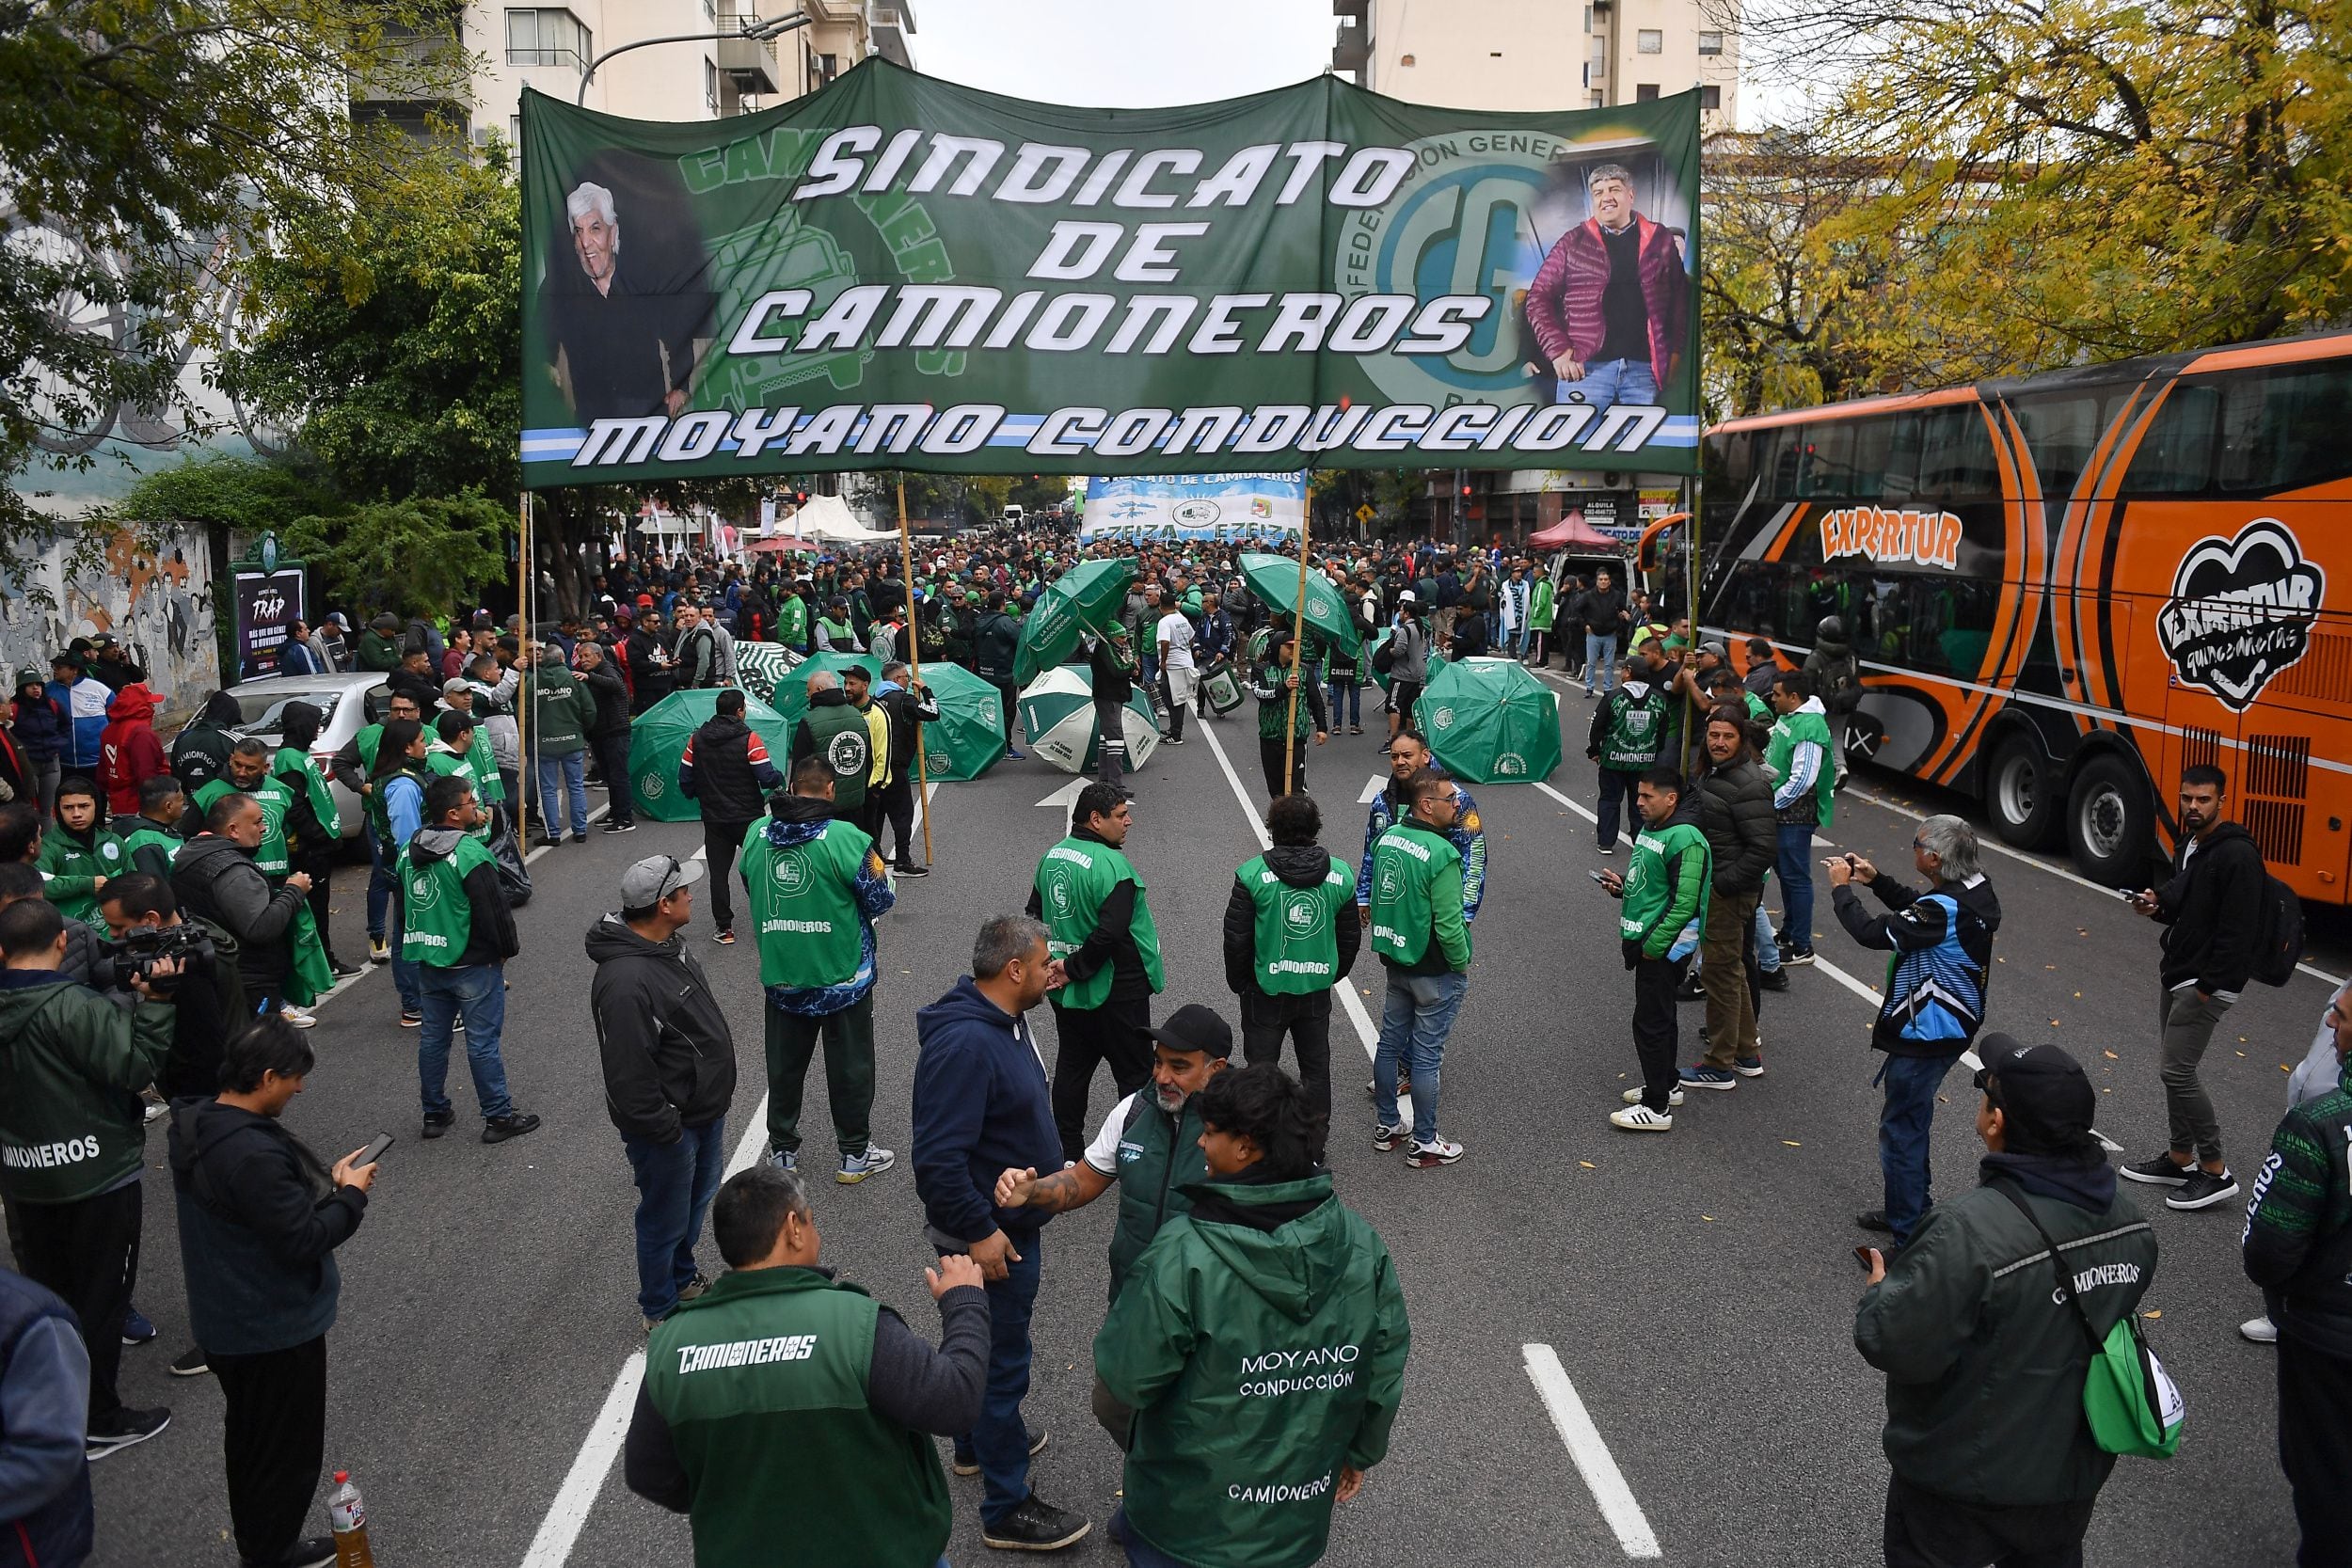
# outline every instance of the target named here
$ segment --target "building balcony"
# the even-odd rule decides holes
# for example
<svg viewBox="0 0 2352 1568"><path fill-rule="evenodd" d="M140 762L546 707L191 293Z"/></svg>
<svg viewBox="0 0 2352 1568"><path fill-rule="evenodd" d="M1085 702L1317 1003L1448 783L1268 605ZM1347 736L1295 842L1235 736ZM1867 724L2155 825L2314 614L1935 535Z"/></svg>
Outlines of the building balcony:
<svg viewBox="0 0 2352 1568"><path fill-rule="evenodd" d="M1355 19L1359 22L1365 18L1368 7L1368 0L1333 0L1333 15Z"/></svg>
<svg viewBox="0 0 2352 1568"><path fill-rule="evenodd" d="M911 67L913 62L908 38L917 30L910 0L869 0L866 14L870 51L902 67Z"/></svg>
<svg viewBox="0 0 2352 1568"><path fill-rule="evenodd" d="M716 63L720 72L739 96L771 95L778 91L783 80L775 40L728 36L718 40ZM722 34L739 34L743 27L756 24L760 18L723 9L719 15L718 27Z"/></svg>
<svg viewBox="0 0 2352 1568"><path fill-rule="evenodd" d="M1360 71L1369 61L1369 34L1360 24L1351 20L1340 25L1331 58L1331 69L1335 71Z"/></svg>

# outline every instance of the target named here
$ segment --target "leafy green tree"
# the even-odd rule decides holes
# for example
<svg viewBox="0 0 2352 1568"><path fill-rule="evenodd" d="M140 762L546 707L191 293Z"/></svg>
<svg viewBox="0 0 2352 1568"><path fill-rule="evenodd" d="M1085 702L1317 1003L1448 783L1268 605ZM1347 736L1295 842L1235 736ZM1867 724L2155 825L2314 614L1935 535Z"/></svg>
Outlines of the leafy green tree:
<svg viewBox="0 0 2352 1568"><path fill-rule="evenodd" d="M185 523L254 532L268 529L284 529L294 518L333 511L337 503L328 492L287 465L257 459L220 456L151 471L141 476L112 510L123 521L150 524Z"/></svg>
<svg viewBox="0 0 2352 1568"><path fill-rule="evenodd" d="M282 540L287 553L304 559L323 578L330 594L340 601L387 608L402 613L437 614L477 597L485 585L505 580L511 572L505 545L511 515L504 505L469 490L454 497L419 497L364 503L330 515L307 515L292 521Z"/></svg>

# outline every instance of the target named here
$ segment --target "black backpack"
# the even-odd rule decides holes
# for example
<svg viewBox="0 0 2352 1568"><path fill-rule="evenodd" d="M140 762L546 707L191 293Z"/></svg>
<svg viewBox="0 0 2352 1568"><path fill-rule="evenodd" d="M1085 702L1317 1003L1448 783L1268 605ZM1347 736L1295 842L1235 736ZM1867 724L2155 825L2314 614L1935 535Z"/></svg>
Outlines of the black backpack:
<svg viewBox="0 0 2352 1568"><path fill-rule="evenodd" d="M2265 874L2251 973L2254 979L2273 987L2283 987L2292 981L2306 949L2300 898L2279 878Z"/></svg>

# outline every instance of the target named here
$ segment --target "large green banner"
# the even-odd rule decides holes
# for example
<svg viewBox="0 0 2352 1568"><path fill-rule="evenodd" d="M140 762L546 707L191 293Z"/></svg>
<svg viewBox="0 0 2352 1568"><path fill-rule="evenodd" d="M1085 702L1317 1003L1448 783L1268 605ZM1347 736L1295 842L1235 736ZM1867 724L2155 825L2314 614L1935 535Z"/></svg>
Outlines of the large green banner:
<svg viewBox="0 0 2352 1568"><path fill-rule="evenodd" d="M530 91L523 103L525 254L524 476L529 486L840 469L1103 474L1277 470L1295 467L1694 470L1697 436L1698 101L1696 93L1610 109L1511 115L1424 107L1375 96L1329 77L1220 104L1132 111L1069 108L983 94L870 59L815 95L760 114L713 122L657 123L612 119Z"/></svg>

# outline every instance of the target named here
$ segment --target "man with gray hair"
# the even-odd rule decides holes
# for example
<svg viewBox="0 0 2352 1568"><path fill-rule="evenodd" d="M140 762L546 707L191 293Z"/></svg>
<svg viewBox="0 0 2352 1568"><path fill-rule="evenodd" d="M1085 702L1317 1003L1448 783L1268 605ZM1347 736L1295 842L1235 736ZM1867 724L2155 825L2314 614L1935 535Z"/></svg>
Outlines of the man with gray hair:
<svg viewBox="0 0 2352 1568"><path fill-rule="evenodd" d="M1635 181L1625 166L1608 162L1588 171L1585 180L1591 216L1561 236L1531 283L1525 309L1543 360L1527 366L1530 374L1556 377L1554 400L1605 409L1613 404L1656 404L1675 372L1677 354L1686 346L1690 283L1681 233L1645 217L1635 209Z"/></svg>
<svg viewBox="0 0 2352 1568"><path fill-rule="evenodd" d="M604 418L675 417L685 410L694 365L693 340L711 300L699 242L683 255L675 240L664 244L659 222L624 264L620 221L612 190L594 182L581 182L567 194L564 206L578 271L551 257L542 287L551 342L548 373L566 393L582 423Z"/></svg>
<svg viewBox="0 0 2352 1568"><path fill-rule="evenodd" d="M1983 1022L1994 938L2001 919L2000 904L1981 870L1975 829L1958 816L1941 815L1921 820L1913 838L1915 864L1930 884L1921 892L1883 875L1867 859L1848 853L1824 861L1837 919L1862 946L1897 955L1872 1034L1872 1047L1887 1054L1879 1078L1885 1085L1879 1140L1885 1206L1857 1215L1860 1227L1890 1233L1898 1249L1908 1243L1931 1200L1929 1139L1937 1091ZM1866 911L1851 884L1858 881L1874 891L1886 912Z"/></svg>

